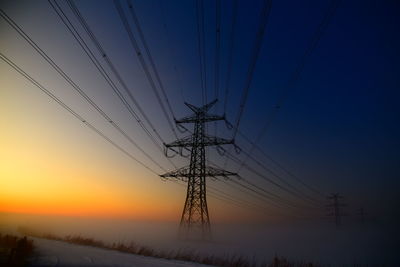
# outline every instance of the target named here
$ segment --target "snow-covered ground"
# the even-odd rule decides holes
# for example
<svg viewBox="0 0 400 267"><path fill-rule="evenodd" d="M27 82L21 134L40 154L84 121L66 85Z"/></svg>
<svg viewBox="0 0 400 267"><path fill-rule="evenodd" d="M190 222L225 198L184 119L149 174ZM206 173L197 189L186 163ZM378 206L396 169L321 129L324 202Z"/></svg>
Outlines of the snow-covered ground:
<svg viewBox="0 0 400 267"><path fill-rule="evenodd" d="M0 213L0 233L8 233L17 235L19 226L40 234L53 234L57 236L77 235L102 241L106 244L120 243L127 245L133 242L137 245L151 248L158 252L169 253L180 251L188 251L203 256L212 256L226 258L237 256L242 256L248 259L271 263L275 255L285 258L292 262L310 262L326 266L338 266L358 264L364 265L389 266L399 266L398 251L400 236L397 221L367 221L364 225L344 219L342 227L336 229L333 223L321 221L307 221L289 222L277 224L272 223L256 224L213 224L213 242L182 241L177 238L178 222L144 222L129 220L51 216L25 215ZM58 260L62 263L68 261L64 265L71 265L76 260L81 265L90 265L92 259L96 266L102 264L106 266L114 261L111 255L106 257L107 261L102 262L104 252L120 255L120 253L94 249L102 252L93 254L100 256L87 258L83 251L73 249L66 254L71 258L64 259L62 255L51 254L52 246L46 246L48 241L40 241L40 245L44 250L42 258L38 259L43 263L48 262L47 267ZM153 259L161 264L152 266L166 266L171 262L177 266L197 266L190 263L185 263ZM135 258L143 258L133 255L126 255ZM126 266L136 266L128 262ZM149 266L141 263L138 266Z"/></svg>
<svg viewBox="0 0 400 267"><path fill-rule="evenodd" d="M32 266L109 266L118 267L122 266L155 267L202 267L209 266L189 262L161 259L136 255L98 248L71 244L65 242L49 240L38 238L32 238L34 241L36 254L32 260Z"/></svg>

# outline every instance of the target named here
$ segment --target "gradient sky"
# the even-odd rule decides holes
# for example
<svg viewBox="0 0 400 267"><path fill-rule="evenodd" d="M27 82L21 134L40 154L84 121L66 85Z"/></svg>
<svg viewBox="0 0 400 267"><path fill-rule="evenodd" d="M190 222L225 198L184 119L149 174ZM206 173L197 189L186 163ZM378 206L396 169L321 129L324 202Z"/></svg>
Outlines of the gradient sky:
<svg viewBox="0 0 400 267"><path fill-rule="evenodd" d="M399 5L394 1L342 1L316 48L308 59L301 75L259 145L265 152L307 183L325 193L340 192L348 205L347 213L352 214L362 205L370 214L388 216L393 213L398 196L400 156L399 55ZM124 217L140 219L178 220L186 193L184 187L164 181L129 158L86 127L5 63L0 60L0 211L27 213ZM242 132L254 140L273 109L329 6L331 1L274 1L270 15L240 128ZM1 1L0 7L116 122L166 169L173 170L172 166L150 141L120 102L60 20L47 1ZM190 113L182 101L201 104L195 1L136 1L134 6L170 101L178 118ZM121 23L112 1L75 1L78 8L155 126L168 143L175 138L168 126ZM0 19L0 51L82 116L158 173L163 172L102 119L42 57L4 21ZM239 1L231 86L227 109L228 120L235 121L246 76L250 55L259 21L261 1ZM209 197L211 220L267 220L273 217L273 209L268 204L216 181L210 181L211 185L230 194L265 207L272 214L262 214ZM209 100L214 94L215 14L214 1L206 0L205 5L207 87ZM232 1L222 1L220 96L225 87ZM286 194L248 171L242 171L242 176L260 186L288 198ZM78 28L100 61L105 65L66 3L60 3L64 11ZM256 153L261 162L285 176L271 161ZM219 135L229 138L232 134L222 122L218 128ZM225 162L210 148L210 157L221 164ZM176 157L172 160L180 167L188 163L186 159ZM237 144L246 150L250 145L238 136ZM226 168L235 172L239 166L229 162ZM123 0L122 5L131 23L126 4ZM169 33L163 27L163 12ZM289 181L304 191L299 184L285 177ZM222 104L216 109L222 111Z"/></svg>

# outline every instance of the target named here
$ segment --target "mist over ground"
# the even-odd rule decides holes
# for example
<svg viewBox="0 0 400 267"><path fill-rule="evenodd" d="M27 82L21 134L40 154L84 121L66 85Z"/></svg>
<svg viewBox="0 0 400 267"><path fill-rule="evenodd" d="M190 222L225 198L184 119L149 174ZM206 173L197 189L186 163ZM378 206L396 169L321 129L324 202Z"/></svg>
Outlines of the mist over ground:
<svg viewBox="0 0 400 267"><path fill-rule="evenodd" d="M197 241L182 241L177 238L178 228L178 222L132 221L134 220L56 216L30 215L0 213L0 232L7 233L18 233L18 228L23 228L40 233L53 234L58 236L75 235L97 239L107 242L123 242L128 244L132 242L159 250L165 251L190 250L205 255L209 254L221 256L241 255L253 259L270 261L275 255L284 257L292 261L303 261L316 263L324 265L360 264L395 265L398 261L396 245L399 240L396 225L381 221L368 221L363 224L359 222L345 221L338 230L330 220L316 222L306 221L298 222L251 224L232 224L226 223L212 224L213 240L209 242Z"/></svg>

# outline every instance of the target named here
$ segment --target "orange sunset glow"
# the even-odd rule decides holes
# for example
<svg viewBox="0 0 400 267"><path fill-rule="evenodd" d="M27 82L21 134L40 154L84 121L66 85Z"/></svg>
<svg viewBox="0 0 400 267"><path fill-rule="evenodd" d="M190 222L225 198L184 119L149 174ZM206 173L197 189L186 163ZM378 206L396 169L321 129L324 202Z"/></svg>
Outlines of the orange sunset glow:
<svg viewBox="0 0 400 267"><path fill-rule="evenodd" d="M400 82L400 1L282 0L96 0L0 0L0 266L71 266L140 267L219 266L223 267L316 266L399 266L397 252L400 218L398 211L400 180Z"/></svg>
<svg viewBox="0 0 400 267"><path fill-rule="evenodd" d="M117 152L98 141L97 148L93 151L89 133L87 140L82 142L76 139L78 144L74 144L72 140L66 144L56 142L65 134L56 129L47 128L45 132L40 128L44 118L49 117L44 106L41 111L36 111L36 117L27 122L24 118L26 113L15 113L20 108L25 109L27 103L23 103L19 106L12 103L10 91L1 92L8 93L9 106L0 106L8 116L2 118L12 125L9 131L2 131L1 135L0 166L0 211L5 212L94 216L140 218L146 219L171 220L175 214L170 212L175 208L173 202L166 205L162 201L156 205L159 199L150 196L140 188L146 185L151 186L159 181L143 171L137 171L129 166L130 162L122 157ZM116 169L109 167L108 157L101 156L93 160L93 156L101 148L106 154L118 157L125 170ZM163 188L159 187L160 198L175 199L165 194ZM12 95L19 96L25 94L14 90ZM118 179L126 177L122 182ZM79 129L80 125L75 126Z"/></svg>

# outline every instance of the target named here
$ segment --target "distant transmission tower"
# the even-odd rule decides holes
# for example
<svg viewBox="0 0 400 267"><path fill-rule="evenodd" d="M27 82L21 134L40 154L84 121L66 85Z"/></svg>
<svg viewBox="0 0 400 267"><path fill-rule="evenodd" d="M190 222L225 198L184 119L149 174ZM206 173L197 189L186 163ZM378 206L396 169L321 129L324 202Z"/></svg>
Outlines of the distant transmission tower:
<svg viewBox="0 0 400 267"><path fill-rule="evenodd" d="M363 224L365 223L366 215L366 213L363 207L362 207L358 209L357 212L357 213L359 220L360 223Z"/></svg>
<svg viewBox="0 0 400 267"><path fill-rule="evenodd" d="M337 226L338 228L341 224L341 217L345 215L345 214L341 212L341 208L347 205L344 204L339 202L340 199L342 199L344 198L337 193L332 193L328 198L330 201L331 199L333 203L326 206L332 209L333 207L333 212L327 215L329 216L333 216L335 219L336 228Z"/></svg>
<svg viewBox="0 0 400 267"><path fill-rule="evenodd" d="M194 123L194 129L193 134L165 145L165 152L168 157L168 150L172 150L176 152L173 148L178 148L182 156L182 149L190 150L190 165L161 175L162 178L175 178L187 182L187 193L180 223L180 236L186 238L190 236L197 237L199 230L201 239L211 239L211 233L210 222L206 197L206 177L222 177L226 178L236 174L228 171L208 166L206 166L206 161L205 146L217 146L227 144L233 144L233 140L228 140L221 138L207 135L205 131L205 123L220 120L225 120L224 116L220 116L206 113L217 101L216 99L210 103L200 107L185 103L194 113L194 114L175 121L178 125L186 123Z"/></svg>

